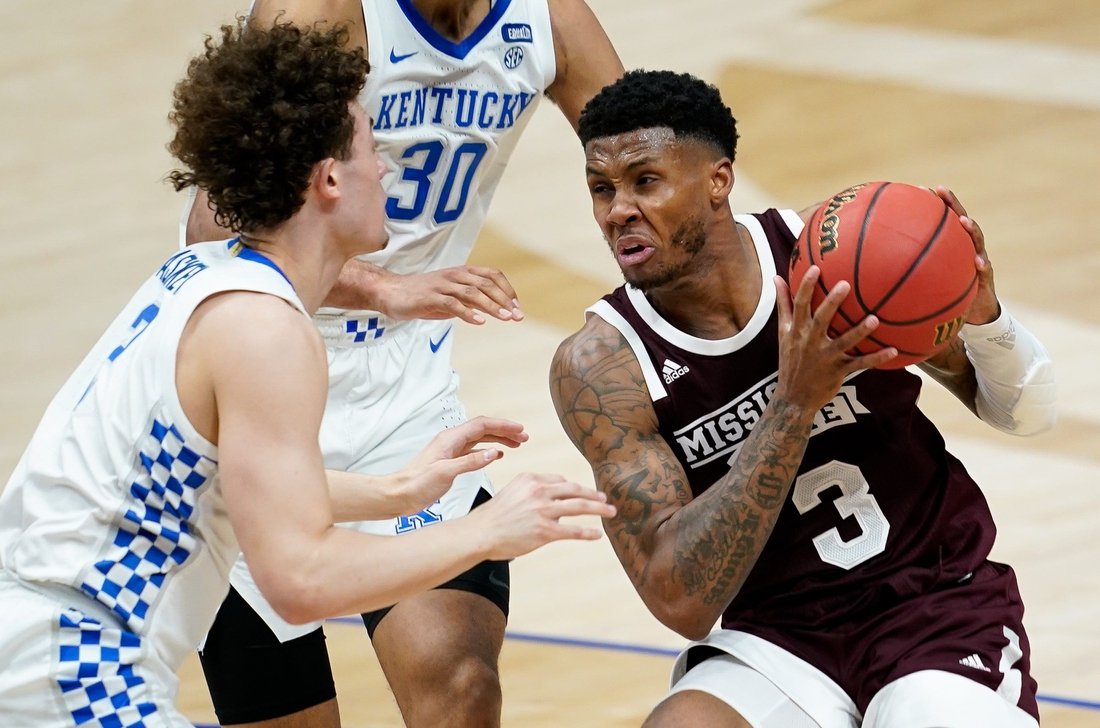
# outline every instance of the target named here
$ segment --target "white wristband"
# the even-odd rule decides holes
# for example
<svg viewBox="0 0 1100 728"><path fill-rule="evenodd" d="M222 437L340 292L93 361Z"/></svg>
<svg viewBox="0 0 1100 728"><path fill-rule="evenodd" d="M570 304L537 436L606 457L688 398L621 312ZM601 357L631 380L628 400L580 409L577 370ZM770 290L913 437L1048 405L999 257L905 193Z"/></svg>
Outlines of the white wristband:
<svg viewBox="0 0 1100 728"><path fill-rule="evenodd" d="M980 418L998 430L1015 435L1031 435L1050 429L1056 421L1056 388L1052 362L1043 345L1013 318L1002 304L1000 316L993 322L983 325L963 325L959 335L965 345L965 351L975 370L978 386L976 409Z"/></svg>

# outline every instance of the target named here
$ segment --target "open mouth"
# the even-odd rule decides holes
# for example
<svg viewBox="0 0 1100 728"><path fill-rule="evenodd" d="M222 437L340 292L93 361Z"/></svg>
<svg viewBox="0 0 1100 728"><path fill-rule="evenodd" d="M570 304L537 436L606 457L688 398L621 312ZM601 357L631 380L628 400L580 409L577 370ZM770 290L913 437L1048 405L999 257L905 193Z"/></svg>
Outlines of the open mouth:
<svg viewBox="0 0 1100 728"><path fill-rule="evenodd" d="M655 248L645 244L635 237L630 235L631 239L625 240L621 239L616 246L616 256L620 264L624 266L636 265L645 261L654 253Z"/></svg>

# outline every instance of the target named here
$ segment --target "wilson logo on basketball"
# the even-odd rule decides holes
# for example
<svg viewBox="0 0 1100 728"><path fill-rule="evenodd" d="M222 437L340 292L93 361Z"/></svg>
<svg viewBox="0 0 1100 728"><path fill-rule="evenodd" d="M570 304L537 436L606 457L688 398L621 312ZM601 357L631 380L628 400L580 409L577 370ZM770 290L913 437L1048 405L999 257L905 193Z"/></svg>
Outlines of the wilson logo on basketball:
<svg viewBox="0 0 1100 728"><path fill-rule="evenodd" d="M857 191L866 185L860 184L847 189L834 196L829 202L826 208L820 225L819 246L819 254L822 258L827 253L836 249L838 245L839 210L847 203L855 199Z"/></svg>
<svg viewBox="0 0 1100 728"><path fill-rule="evenodd" d="M936 326L933 346L939 346L951 340L958 331L962 324L963 320L963 316L959 316Z"/></svg>

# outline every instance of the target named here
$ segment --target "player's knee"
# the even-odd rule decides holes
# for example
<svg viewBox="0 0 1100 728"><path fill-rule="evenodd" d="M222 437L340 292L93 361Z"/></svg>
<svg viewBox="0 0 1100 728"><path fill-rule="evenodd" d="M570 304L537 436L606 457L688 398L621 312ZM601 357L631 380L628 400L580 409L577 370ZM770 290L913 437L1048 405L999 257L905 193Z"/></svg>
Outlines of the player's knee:
<svg viewBox="0 0 1100 728"><path fill-rule="evenodd" d="M469 656L453 667L446 683L446 690L453 705L460 706L471 715L499 713L501 701L501 689L499 675L495 665L490 664L481 658Z"/></svg>
<svg viewBox="0 0 1100 728"><path fill-rule="evenodd" d="M657 705L643 724L643 728L693 728L700 725L714 726L716 728L751 728L750 724L728 706L712 696L708 694L692 690L672 694Z"/></svg>

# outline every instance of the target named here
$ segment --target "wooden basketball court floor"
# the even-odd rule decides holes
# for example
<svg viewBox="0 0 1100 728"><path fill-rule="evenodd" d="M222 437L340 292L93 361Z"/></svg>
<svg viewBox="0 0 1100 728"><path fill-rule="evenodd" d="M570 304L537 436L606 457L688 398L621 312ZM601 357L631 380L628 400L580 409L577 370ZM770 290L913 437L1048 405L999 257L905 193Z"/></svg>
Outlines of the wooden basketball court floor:
<svg viewBox="0 0 1100 728"><path fill-rule="evenodd" d="M1045 726L1100 726L1100 375L1100 243L1093 222L1100 197L1100 6L1093 0L676 0L590 0L628 67L688 69L718 84L740 123L736 209L751 212L773 204L800 208L854 182L883 179L952 186L986 231L1002 299L1051 349L1060 379L1061 420L1053 432L1025 441L1001 435L978 422L934 384L927 387L921 403L985 490L1001 530L994 557L1015 564L1023 591ZM8 32L0 52L0 483L6 480L50 398L137 286L174 249L180 199L166 186L169 93L202 36L248 4L231 0L56 2L5 0L0 8ZM590 216L579 145L556 109L543 101L502 183L474 258L503 268L518 288L528 318L524 323L460 327L456 358L469 411L511 417L527 424L533 440L492 468L497 484L524 470L555 471L591 483L589 470L560 432L545 385L548 361L558 341L579 326L583 308L618 283L617 271ZM506 726L637 726L664 691L672 653L683 641L648 616L605 543L556 545L515 562L511 631L502 656ZM361 627L335 623L327 627L346 726L398 726L401 722ZM196 661L182 669L181 705L198 724L215 722Z"/></svg>

